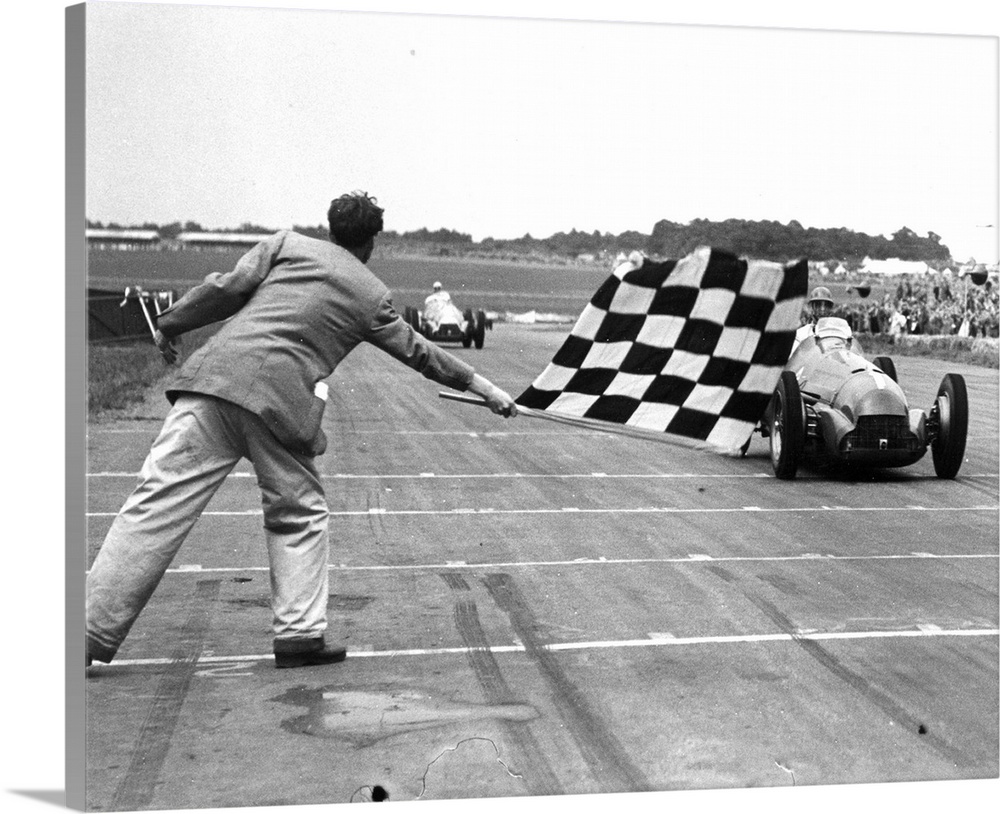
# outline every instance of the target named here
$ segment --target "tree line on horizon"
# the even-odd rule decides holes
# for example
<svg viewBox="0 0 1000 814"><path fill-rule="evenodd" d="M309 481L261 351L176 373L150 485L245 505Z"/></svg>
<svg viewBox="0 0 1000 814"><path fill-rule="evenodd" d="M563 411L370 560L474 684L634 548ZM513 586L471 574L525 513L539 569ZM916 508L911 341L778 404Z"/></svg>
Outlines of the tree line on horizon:
<svg viewBox="0 0 1000 814"><path fill-rule="evenodd" d="M400 249L415 249L433 255L448 256L474 253L575 258L586 256L601 258L638 250L649 256L680 258L701 245L708 245L744 256L781 262L802 258L854 267L860 266L865 257L878 260L894 258L937 265L959 262L933 231L923 238L904 225L890 237L869 235L844 228L808 228L793 220L786 224L775 221L753 221L730 219L721 222L696 218L686 225L660 219L649 234L628 230L617 235L596 230L591 233L575 230L556 233L546 238L536 238L529 234L513 239L485 238L478 242L473 241L471 235L447 229L429 230L425 228L401 233L390 230L380 234L379 244ZM276 229L246 222L234 229L206 229L192 220L161 225L153 223L130 226L87 220L87 228L125 229L131 228L157 232L162 239L174 239L182 232L220 231L253 234L270 234ZM321 239L328 239L327 226L294 226L294 231Z"/></svg>

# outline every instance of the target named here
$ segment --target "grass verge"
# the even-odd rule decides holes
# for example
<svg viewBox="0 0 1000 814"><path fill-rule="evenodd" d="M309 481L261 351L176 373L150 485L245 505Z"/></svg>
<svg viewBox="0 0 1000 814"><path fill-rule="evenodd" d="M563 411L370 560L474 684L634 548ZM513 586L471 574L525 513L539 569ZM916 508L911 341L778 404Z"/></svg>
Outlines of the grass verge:
<svg viewBox="0 0 1000 814"><path fill-rule="evenodd" d="M972 338L943 335L939 336L905 335L893 339L883 335L857 335L858 340L865 351L866 357L870 359L877 355L927 357L946 362L954 362L996 369L1000 367L1000 340L989 338Z"/></svg>
<svg viewBox="0 0 1000 814"><path fill-rule="evenodd" d="M158 412L152 405L166 405L163 392L183 362L217 330L218 326L214 325L186 334L177 345L181 355L175 367L167 365L150 338L111 345L92 343L88 349L88 420L95 420L106 417L125 418L148 418L150 412Z"/></svg>
<svg viewBox="0 0 1000 814"><path fill-rule="evenodd" d="M155 346L150 341L109 345L91 344L88 349L88 413L91 419L104 412L126 410L143 401L148 390L166 375L165 364Z"/></svg>

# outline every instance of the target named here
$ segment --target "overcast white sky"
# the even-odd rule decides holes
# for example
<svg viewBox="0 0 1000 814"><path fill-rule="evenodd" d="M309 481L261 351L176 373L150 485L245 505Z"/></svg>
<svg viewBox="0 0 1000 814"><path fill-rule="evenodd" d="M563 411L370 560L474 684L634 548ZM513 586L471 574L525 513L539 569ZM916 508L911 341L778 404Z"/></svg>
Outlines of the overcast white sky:
<svg viewBox="0 0 1000 814"><path fill-rule="evenodd" d="M88 14L87 215L94 220L134 223L194 220L209 228L234 227L248 221L272 227L322 223L330 197L353 188L369 190L385 206L387 229L449 228L481 238L544 237L562 230L650 232L657 220L765 219L889 235L902 227L939 234L958 260L997 261L997 36L959 36L727 27L725 14L646 16L708 25L624 22L615 3L542 3L535 15L604 17L612 22L333 11L334 3L270 3L271 8L208 5L90 2ZM442 4L347 3L352 9L439 9ZM482 3L482 14L519 13L516 4Z"/></svg>

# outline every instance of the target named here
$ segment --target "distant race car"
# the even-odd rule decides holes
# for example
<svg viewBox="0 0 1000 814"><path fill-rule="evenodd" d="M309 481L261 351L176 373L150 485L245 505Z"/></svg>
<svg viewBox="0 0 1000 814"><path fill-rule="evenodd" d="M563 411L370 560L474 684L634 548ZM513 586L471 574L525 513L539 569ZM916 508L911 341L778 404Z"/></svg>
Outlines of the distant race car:
<svg viewBox="0 0 1000 814"><path fill-rule="evenodd" d="M878 356L870 363L864 358L846 320L828 316L817 321L814 335L803 340L790 356L758 429L770 442L770 456L776 477L793 480L801 462L808 457L819 465L837 463L866 468L894 468L914 464L931 448L937 478L955 479L964 458L968 424L968 397L964 377L953 373L945 374L930 410L911 409L897 381L895 366L889 357Z"/></svg>
<svg viewBox="0 0 1000 814"><path fill-rule="evenodd" d="M491 327L484 311L467 309L463 312L450 302L436 304L435 313L428 314L413 307L405 307L404 318L415 330L434 342L461 342L463 347L468 348L474 344L476 349L483 348L486 328Z"/></svg>

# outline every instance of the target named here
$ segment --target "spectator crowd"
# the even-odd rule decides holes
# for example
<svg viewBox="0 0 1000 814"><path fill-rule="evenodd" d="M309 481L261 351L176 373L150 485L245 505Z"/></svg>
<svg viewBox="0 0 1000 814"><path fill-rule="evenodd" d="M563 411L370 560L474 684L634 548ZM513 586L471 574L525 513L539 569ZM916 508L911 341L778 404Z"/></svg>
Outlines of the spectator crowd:
<svg viewBox="0 0 1000 814"><path fill-rule="evenodd" d="M919 276L907 276L873 286L869 283L856 283L848 286L859 294L835 306L834 315L847 319L855 332L896 336L901 334L948 335L995 338L1000 336L1000 288L994 274L978 285L970 276L954 277L946 274L934 272Z"/></svg>

